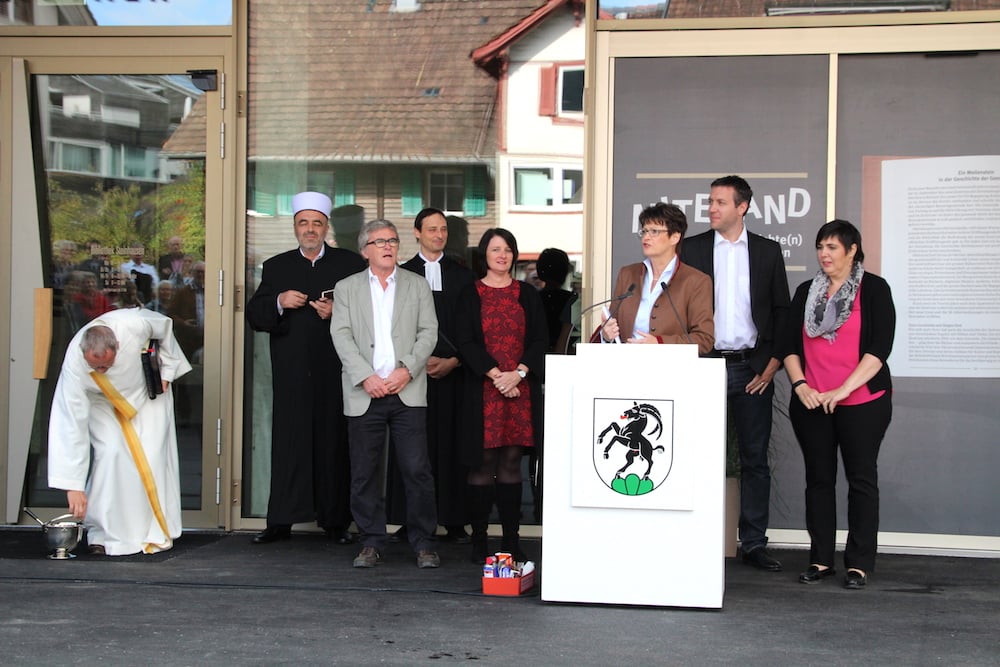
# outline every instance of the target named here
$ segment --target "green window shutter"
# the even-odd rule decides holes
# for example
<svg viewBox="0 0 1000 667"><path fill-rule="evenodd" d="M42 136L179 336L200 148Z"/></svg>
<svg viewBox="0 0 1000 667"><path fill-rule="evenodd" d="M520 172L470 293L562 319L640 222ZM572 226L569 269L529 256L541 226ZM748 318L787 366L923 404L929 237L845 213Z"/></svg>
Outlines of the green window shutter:
<svg viewBox="0 0 1000 667"><path fill-rule="evenodd" d="M278 215L290 216L293 215L292 208L292 202L294 194L279 193L276 198L277 204L277 211Z"/></svg>
<svg viewBox="0 0 1000 667"><path fill-rule="evenodd" d="M253 200L252 209L261 214L271 216L276 216L277 210L275 196L271 193L264 192L259 190L253 190Z"/></svg>
<svg viewBox="0 0 1000 667"><path fill-rule="evenodd" d="M465 169L464 179L465 181L465 191L463 208L465 217L481 217L486 215L486 186L484 169L480 167L469 167Z"/></svg>
<svg viewBox="0 0 1000 667"><path fill-rule="evenodd" d="M337 207L347 205L351 205L355 203L355 173L353 169L347 168L336 170L334 181L334 206Z"/></svg>
<svg viewBox="0 0 1000 667"><path fill-rule="evenodd" d="M402 216L414 216L422 210L423 204L421 170L414 168L403 168L400 173L402 201Z"/></svg>

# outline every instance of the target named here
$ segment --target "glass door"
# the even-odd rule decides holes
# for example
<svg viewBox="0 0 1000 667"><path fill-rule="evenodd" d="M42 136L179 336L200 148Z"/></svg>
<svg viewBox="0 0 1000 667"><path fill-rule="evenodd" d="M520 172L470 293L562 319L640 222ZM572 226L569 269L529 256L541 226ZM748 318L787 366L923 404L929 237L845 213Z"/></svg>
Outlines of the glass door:
<svg viewBox="0 0 1000 667"><path fill-rule="evenodd" d="M108 310L131 307L149 308L173 319L175 336L194 370L173 383L184 527L212 527L226 522L220 510L221 458L220 378L224 347L221 342L223 279L219 226L205 223L222 219L219 197L206 197L207 192L220 192L222 117L216 73L222 66L206 67L203 57L192 63L147 58L142 70L110 57L79 72L79 60L27 60L29 86L27 92L33 157L22 164L34 166L38 219L37 230L22 230L21 235L40 250L42 282L51 292L51 334L47 366L41 374L33 401L24 494L28 507L65 508L65 493L47 487L48 416L59 371L70 339L82 326Z"/></svg>

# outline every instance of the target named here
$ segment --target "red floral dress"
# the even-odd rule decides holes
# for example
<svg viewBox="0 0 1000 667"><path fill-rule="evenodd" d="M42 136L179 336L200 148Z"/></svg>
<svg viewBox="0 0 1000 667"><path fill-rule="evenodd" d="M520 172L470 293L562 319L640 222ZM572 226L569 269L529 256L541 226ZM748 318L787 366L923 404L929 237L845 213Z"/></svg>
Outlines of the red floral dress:
<svg viewBox="0 0 1000 667"><path fill-rule="evenodd" d="M476 286L481 302L481 318L486 350L498 363L498 369L509 371L517 367L523 354L526 328L525 313L519 302L520 284L516 279L510 285L500 288L487 286L481 281L477 281ZM483 382L484 435L483 442L486 449L508 446L533 446L533 432L531 418L531 393L529 383L523 380L517 386L521 396L514 398L506 398L499 393L489 378Z"/></svg>

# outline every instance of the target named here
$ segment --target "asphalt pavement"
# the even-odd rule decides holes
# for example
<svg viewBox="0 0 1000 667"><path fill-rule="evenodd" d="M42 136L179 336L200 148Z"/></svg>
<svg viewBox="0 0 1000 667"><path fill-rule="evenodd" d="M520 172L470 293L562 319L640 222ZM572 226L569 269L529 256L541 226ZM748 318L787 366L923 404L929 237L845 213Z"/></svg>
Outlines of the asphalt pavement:
<svg viewBox="0 0 1000 667"><path fill-rule="evenodd" d="M797 582L797 573L807 566L807 551L773 550L784 565L783 573L762 572L731 558L726 563L726 591L722 610L547 603L541 600L538 586L519 598L482 595L480 567L467 561L468 546L442 543L440 570L419 570L406 544L390 545L379 565L369 571L350 567L359 547L337 545L316 534L295 534L290 541L253 546L247 533L188 532L171 552L150 556L96 557L79 548L77 559L49 560L40 527L0 527L0 664L5 665L330 665L402 665L476 661L486 664L572 665L998 665L1000 656L1000 559L881 554L866 590L846 591L835 576L811 587ZM540 539L524 540L525 552L538 562L539 584L544 575ZM595 576L610 576L625 563L595 568Z"/></svg>

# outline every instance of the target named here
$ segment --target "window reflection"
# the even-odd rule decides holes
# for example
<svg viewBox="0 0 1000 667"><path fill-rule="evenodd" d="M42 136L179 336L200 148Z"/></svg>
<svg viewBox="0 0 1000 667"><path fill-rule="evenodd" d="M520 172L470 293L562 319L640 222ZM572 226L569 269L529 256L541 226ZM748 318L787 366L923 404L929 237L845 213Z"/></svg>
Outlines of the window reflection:
<svg viewBox="0 0 1000 667"><path fill-rule="evenodd" d="M0 25L27 26L221 26L230 25L232 21L232 0L4 0L0 5Z"/></svg>
<svg viewBox="0 0 1000 667"><path fill-rule="evenodd" d="M37 96L37 115L33 121L44 147L47 215L40 215L40 236L51 240L45 284L53 289L53 339L46 378L40 382L29 455L27 500L37 506L63 506L65 494L48 490L46 473L47 425L52 397L70 338L86 324L112 309L144 306L174 318L176 335L195 370L177 381L174 395L184 509L201 509L201 495L203 296L205 239L204 216L204 133L178 131L204 94L183 75L66 75L36 75L33 80Z"/></svg>

